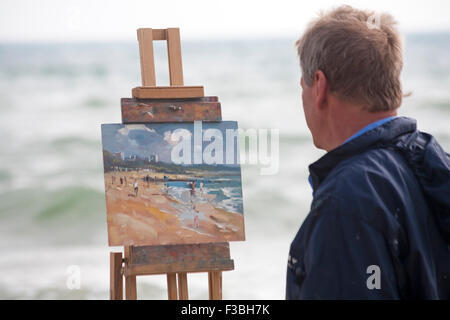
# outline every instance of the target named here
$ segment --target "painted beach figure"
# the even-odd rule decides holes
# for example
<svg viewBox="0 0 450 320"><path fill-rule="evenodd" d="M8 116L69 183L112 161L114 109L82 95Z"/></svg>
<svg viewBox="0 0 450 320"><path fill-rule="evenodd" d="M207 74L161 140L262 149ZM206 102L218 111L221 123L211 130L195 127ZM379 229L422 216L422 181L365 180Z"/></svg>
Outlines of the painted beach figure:
<svg viewBox="0 0 450 320"><path fill-rule="evenodd" d="M197 213L194 217L194 228L198 229L199 227L199 219Z"/></svg>
<svg viewBox="0 0 450 320"><path fill-rule="evenodd" d="M136 178L134 181L133 188L134 186L135 197L139 196L138 195L138 182Z"/></svg>

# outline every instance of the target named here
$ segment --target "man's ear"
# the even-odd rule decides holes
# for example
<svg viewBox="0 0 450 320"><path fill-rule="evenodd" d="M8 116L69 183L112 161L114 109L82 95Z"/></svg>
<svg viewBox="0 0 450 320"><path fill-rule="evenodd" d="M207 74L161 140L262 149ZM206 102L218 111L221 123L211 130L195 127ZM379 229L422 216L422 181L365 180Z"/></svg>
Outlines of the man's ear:
<svg viewBox="0 0 450 320"><path fill-rule="evenodd" d="M327 106L327 96L329 87L328 82L328 81L325 75L321 70L317 70L314 74L315 93L314 91L314 93L316 101L316 104L319 109L322 109Z"/></svg>

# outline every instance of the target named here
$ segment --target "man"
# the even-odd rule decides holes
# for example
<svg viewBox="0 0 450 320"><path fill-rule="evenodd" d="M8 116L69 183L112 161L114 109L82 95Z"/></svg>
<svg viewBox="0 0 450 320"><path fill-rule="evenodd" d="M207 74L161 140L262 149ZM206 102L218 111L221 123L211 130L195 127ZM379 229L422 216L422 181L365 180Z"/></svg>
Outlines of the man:
<svg viewBox="0 0 450 320"><path fill-rule="evenodd" d="M286 299L450 299L450 158L431 135L417 131L415 119L396 116L402 100L400 77L402 66L402 44L392 16L385 14L378 15L344 6L323 14L311 23L297 44L302 72L301 84L304 113L316 147L328 151L323 157L309 167L313 196L311 209L291 245L288 263Z"/></svg>

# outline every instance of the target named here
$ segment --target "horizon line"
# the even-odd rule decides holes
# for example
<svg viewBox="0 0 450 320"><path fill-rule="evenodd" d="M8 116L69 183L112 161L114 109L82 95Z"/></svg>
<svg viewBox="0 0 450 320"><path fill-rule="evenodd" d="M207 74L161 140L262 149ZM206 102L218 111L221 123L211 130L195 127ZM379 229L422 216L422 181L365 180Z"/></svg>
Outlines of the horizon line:
<svg viewBox="0 0 450 320"><path fill-rule="evenodd" d="M0 39L0 45L7 44L133 44L138 42L130 38L104 39L106 38L74 38L69 40L61 38L23 39ZM231 36L210 37L212 36L198 37L200 36L182 38L182 43L209 42L231 42L235 41L237 42L250 41L279 40L290 40L295 41L299 35L292 35L284 34L282 35L269 35L265 36L263 35ZM400 34L406 37L421 35L450 35L450 29L438 29L434 30L417 31L417 30L412 31L400 32Z"/></svg>

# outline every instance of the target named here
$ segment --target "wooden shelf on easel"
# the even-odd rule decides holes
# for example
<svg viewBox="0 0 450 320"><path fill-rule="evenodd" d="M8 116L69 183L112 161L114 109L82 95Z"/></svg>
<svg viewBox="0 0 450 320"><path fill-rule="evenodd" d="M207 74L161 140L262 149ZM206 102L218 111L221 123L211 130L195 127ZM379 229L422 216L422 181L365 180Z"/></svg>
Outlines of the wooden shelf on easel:
<svg viewBox="0 0 450 320"><path fill-rule="evenodd" d="M167 121L174 122L192 122L196 120L209 121L213 122L222 120L221 113L221 105L218 101L217 97L200 97L202 98L188 99L189 98L164 100L158 99L145 99L121 98L122 123L134 123L163 122Z"/></svg>
<svg viewBox="0 0 450 320"><path fill-rule="evenodd" d="M203 86L156 86L152 87L148 86L146 87L136 87L132 89L132 97L140 99L147 99L151 98L156 99L163 99L186 98L195 98L204 96L204 90Z"/></svg>
<svg viewBox="0 0 450 320"><path fill-rule="evenodd" d="M229 243L206 243L204 244L168 245L152 246L134 246L130 247L129 260L124 270L124 276L158 274L186 272L197 272L218 271L233 270L234 266L233 260L230 259Z"/></svg>

